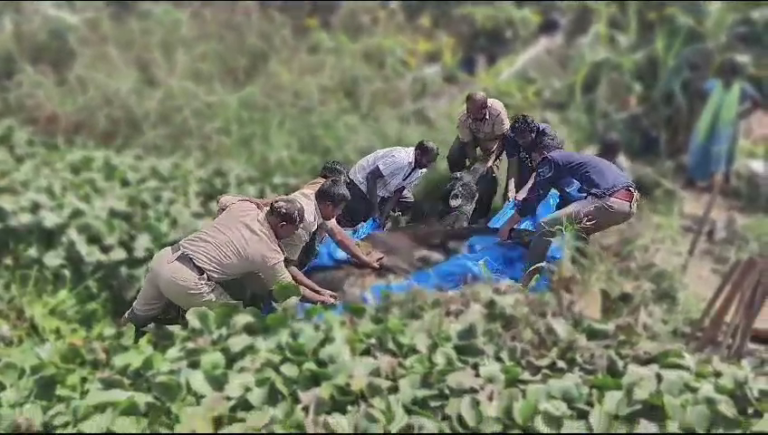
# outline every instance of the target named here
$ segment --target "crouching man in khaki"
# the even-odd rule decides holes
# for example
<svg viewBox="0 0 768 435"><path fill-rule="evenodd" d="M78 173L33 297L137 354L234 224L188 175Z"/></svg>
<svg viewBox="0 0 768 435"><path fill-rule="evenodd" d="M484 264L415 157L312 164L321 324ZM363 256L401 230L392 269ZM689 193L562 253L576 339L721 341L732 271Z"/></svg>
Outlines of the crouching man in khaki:
<svg viewBox="0 0 768 435"><path fill-rule="evenodd" d="M163 249L152 259L142 287L133 305L123 317L139 329L147 326L161 315L170 302L185 310L195 307L207 307L220 303L237 303L224 291L219 283L238 278L253 272L259 276L264 288L258 290L268 293L279 282L291 282L292 278L284 263L284 253L279 242L293 235L305 221L305 210L300 202L290 197L277 198L266 208L252 202L245 198L226 196L219 199L219 208L224 211L211 223L199 231L188 236L175 245Z"/></svg>
<svg viewBox="0 0 768 435"><path fill-rule="evenodd" d="M279 242L284 250L287 269L293 279L302 289L303 299L309 302L327 304L337 302L337 294L321 287L309 279L301 272L316 255L318 247L326 234L352 259L362 266L378 270L383 254L377 253L366 256L351 237L334 221L350 199L350 193L342 176L323 180L320 186L308 185L290 195L302 205L305 212L305 220L294 234ZM239 291L243 293L252 293L251 287L258 286L259 277L252 274L239 279L238 286L226 287L230 291ZM261 204L269 204L263 200L243 198L243 200Z"/></svg>
<svg viewBox="0 0 768 435"><path fill-rule="evenodd" d="M306 218L304 223L294 235L280 242L284 249L289 271L297 284L306 288L315 293L336 299L336 294L315 284L300 271L316 256L318 246L326 233L352 259L362 266L377 270L383 256L379 254L368 257L362 252L355 242L336 222L337 217L350 199L350 193L343 179L337 178L332 178L327 180L315 191L305 188L290 195L299 201L304 207L306 214Z"/></svg>

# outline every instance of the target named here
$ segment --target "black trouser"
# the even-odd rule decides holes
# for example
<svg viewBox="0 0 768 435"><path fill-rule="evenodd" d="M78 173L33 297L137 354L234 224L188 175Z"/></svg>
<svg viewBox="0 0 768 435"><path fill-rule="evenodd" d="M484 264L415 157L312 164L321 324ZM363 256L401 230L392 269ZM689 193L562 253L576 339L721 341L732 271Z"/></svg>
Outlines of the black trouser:
<svg viewBox="0 0 768 435"><path fill-rule="evenodd" d="M488 218L498 189L498 176L497 178L498 165L493 165L487 172L480 176L477 182L478 197L476 203L470 222L474 224L479 220ZM449 169L451 173L464 171L468 165L468 157L466 149L457 137L454 141L446 157Z"/></svg>
<svg viewBox="0 0 768 435"><path fill-rule="evenodd" d="M366 193L353 181L349 179L347 186L351 197L345 206L342 212L336 219L338 224L344 228L352 228L369 219L372 215L372 208L371 203ZM392 211L399 212L404 214L410 213L413 207L413 201L404 201L402 200L397 202ZM384 207L391 197L387 197L379 199L379 210Z"/></svg>
<svg viewBox="0 0 768 435"><path fill-rule="evenodd" d="M297 268L301 270L305 269L314 259L317 255L319 247L323 240L324 239L318 236L319 229L314 230L309 239L303 247L300 252L297 263Z"/></svg>

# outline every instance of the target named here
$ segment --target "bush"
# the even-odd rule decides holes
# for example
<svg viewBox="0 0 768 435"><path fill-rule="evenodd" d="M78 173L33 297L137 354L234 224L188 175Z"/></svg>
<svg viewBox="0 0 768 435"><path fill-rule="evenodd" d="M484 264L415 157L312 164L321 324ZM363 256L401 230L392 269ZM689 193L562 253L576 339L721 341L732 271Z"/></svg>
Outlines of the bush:
<svg viewBox="0 0 768 435"><path fill-rule="evenodd" d="M759 431L767 422L757 422L768 407L768 387L757 382L749 368L689 355L678 346L649 343L631 318L615 323L568 322L551 314L549 301L538 297L470 289L460 294L439 297L416 294L389 300L375 308L352 307L346 316L327 315L315 324L297 320L290 305L266 319L254 312L191 310L189 331L182 333L157 332L150 343L132 347L128 335L110 328L95 334L80 334L50 344L42 353L27 342L2 351L0 376L3 430L32 431L133 432L137 431L216 432L534 432L596 432Z"/></svg>

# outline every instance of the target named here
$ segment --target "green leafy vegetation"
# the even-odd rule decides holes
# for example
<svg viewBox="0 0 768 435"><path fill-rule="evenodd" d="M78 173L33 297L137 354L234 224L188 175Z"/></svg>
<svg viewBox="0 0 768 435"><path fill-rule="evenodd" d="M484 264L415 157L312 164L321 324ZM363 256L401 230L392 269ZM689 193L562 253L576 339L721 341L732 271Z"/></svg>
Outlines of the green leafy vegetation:
<svg viewBox="0 0 768 435"><path fill-rule="evenodd" d="M712 58L735 52L757 57L768 33L766 16L748 3L707 3L532 2L524 7L505 2L403 2L402 8L383 8L376 2L347 3L343 8L260 6L255 2L6 2L0 5L0 243L2 255L0 310L0 430L18 432L144 432L148 431L253 432L686 432L767 430L768 390L764 356L731 363L689 351L684 345L703 302L686 290L679 268L686 247L681 232L680 192L671 186L669 161L652 161L652 194L634 221L609 235L586 259L566 257L554 285L572 298L593 290L603 295L601 323L555 309L552 295L526 295L512 285L476 286L452 295L415 294L393 298L376 307L348 307L346 315L298 320L291 299L269 318L247 309L192 310L188 331L160 329L135 346L131 330L114 326L139 287L146 263L156 250L179 239L215 215L215 198L228 191L259 197L288 193L313 177L326 159L352 162L375 149L433 139L446 151L455 133L455 121L467 89L484 89L507 104L509 111L547 117L574 150L583 148L605 129L619 128L635 156L676 155L695 104L689 97L686 61L702 50ZM566 44L551 52L557 68L525 58L537 47L536 27L552 12L565 18ZM459 68L471 53L501 60L470 79ZM419 192L428 195L443 184L443 159ZM752 241L764 248L765 222L754 220ZM658 150L641 139L650 131L660 135ZM753 76L755 86L766 88L762 77Z"/></svg>
<svg viewBox="0 0 768 435"><path fill-rule="evenodd" d="M546 298L516 294L490 294L488 289L468 289L463 293L438 298L419 294L388 301L375 308L351 307L347 317L328 316L315 324L296 319L290 306L270 317L232 309L190 311L190 330L174 335L160 334L136 347L129 347L130 337L111 328L43 346L24 343L13 349L13 358L4 357L1 366L2 399L10 426L3 429L62 431L220 431L427 432L477 431L596 432L663 432L725 430L736 431L759 430L759 418L768 405L768 389L745 367L693 356L677 346L652 343L627 319L614 323L569 322L550 314Z"/></svg>

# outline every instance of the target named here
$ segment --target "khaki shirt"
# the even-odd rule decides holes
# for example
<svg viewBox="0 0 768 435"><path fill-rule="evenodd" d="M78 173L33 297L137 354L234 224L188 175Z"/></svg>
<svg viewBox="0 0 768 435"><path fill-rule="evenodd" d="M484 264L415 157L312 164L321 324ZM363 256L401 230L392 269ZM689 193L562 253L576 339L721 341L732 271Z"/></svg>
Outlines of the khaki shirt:
<svg viewBox="0 0 768 435"><path fill-rule="evenodd" d="M486 117L481 120L474 120L465 112L459 117L457 127L459 139L463 142L473 143L478 147L484 155L488 156L492 154L496 149L499 144L501 136L508 132L510 125L507 112L502 102L496 99L488 99L488 108Z"/></svg>
<svg viewBox="0 0 768 435"><path fill-rule="evenodd" d="M188 236L180 242L181 250L191 257L195 264L204 270L212 281L220 282L241 277L246 274L254 272L261 276L268 289L272 289L278 282L293 281L284 264L285 255L266 218L266 211L254 204L247 201L241 201L241 197L226 195L220 198L218 206L223 212L211 223L199 231Z"/></svg>
<svg viewBox="0 0 768 435"><path fill-rule="evenodd" d="M304 208L305 214L305 219L303 224L299 227L298 231L288 238L281 241L281 245L285 253L285 258L296 261L298 259L302 249L306 243L310 240L312 233L318 230L326 232L330 221L323 221L315 197L316 190L304 188L290 195L301 203Z"/></svg>
<svg viewBox="0 0 768 435"><path fill-rule="evenodd" d="M319 189L326 180L327 179L321 178L323 177L319 177L304 185L301 190L309 190L313 192L314 194Z"/></svg>

